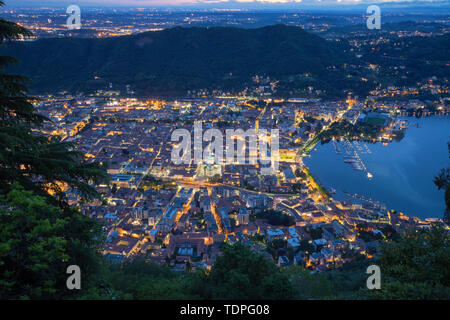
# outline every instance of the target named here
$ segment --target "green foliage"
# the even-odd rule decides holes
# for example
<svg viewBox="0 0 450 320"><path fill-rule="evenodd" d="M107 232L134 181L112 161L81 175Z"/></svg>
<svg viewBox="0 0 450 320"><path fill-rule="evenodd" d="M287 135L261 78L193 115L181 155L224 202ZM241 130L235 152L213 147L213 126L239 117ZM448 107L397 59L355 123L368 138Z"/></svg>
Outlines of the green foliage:
<svg viewBox="0 0 450 320"><path fill-rule="evenodd" d="M450 248L449 235L447 231L440 227L434 227L430 230L410 231L406 235L395 242L385 242L381 247L381 256L379 262L382 274L382 281L381 290L374 290L368 295L371 297L385 299L450 299L450 270L448 267L450 263Z"/></svg>
<svg viewBox="0 0 450 320"><path fill-rule="evenodd" d="M282 271L289 276L292 285L294 289L294 299L327 299L332 298L332 286L330 281L322 274L314 274L307 270L299 266L291 266Z"/></svg>
<svg viewBox="0 0 450 320"><path fill-rule="evenodd" d="M364 230L361 230L357 232L357 237L365 241L366 242L371 242L377 240L379 240L383 237L379 234L374 234L373 232Z"/></svg>
<svg viewBox="0 0 450 320"><path fill-rule="evenodd" d="M77 209L71 208L67 204L64 192L67 187L79 192L83 197L99 196L91 184L107 178L106 170L98 164L85 162L83 154L75 149L74 145L62 142L58 139L45 137L38 131L47 120L37 113L33 105L34 99L28 96L24 77L0 72L0 209L1 216L0 247L0 294L3 299L34 298L63 298L72 296L66 287L66 267L72 264L78 265L83 271L83 286L88 284L98 269L98 247L102 240L100 227L93 220L80 214ZM17 24L0 19L0 42L28 37L31 33ZM8 64L18 62L13 58L4 55L0 59L0 71L4 69Z"/></svg>
<svg viewBox="0 0 450 320"><path fill-rule="evenodd" d="M440 299L448 299L449 272L447 267L449 262L448 235L442 228L404 235L397 241L385 242L379 260L367 259L360 255L358 259L339 268L322 273L314 273L299 266L292 266L284 268L278 268L273 261L253 251L248 247L239 243L224 247L223 256L218 257L210 273L200 271L184 273L172 272L167 266L159 266L140 259L120 265L105 264L94 285L83 291L82 299L267 299ZM382 276L381 290L366 290L367 267L372 264L380 265Z"/></svg>
<svg viewBox="0 0 450 320"><path fill-rule="evenodd" d="M268 244L268 245L275 250L279 249L284 248L286 247L286 243L285 240L281 239L276 239L272 241Z"/></svg>
<svg viewBox="0 0 450 320"><path fill-rule="evenodd" d="M82 290L77 299L88 300L99 300L120 299L126 300L133 299L137 300L142 299L185 299L188 297L185 293L185 281L181 278L185 277L175 273L165 266L160 266L153 263L148 263L144 259L140 258L131 262L127 262L123 264L111 264L104 260L102 264L101 271L86 290Z"/></svg>
<svg viewBox="0 0 450 320"><path fill-rule="evenodd" d="M292 298L294 292L289 279L289 275L280 272L274 262L259 254L252 251L247 247L241 244L224 247L224 255L218 258L210 273L199 271L184 273L173 272L166 266L161 266L139 259L120 265L103 264L102 272L89 288L83 291L78 299L162 299L166 300L193 299L287 299Z"/></svg>
<svg viewBox="0 0 450 320"><path fill-rule="evenodd" d="M386 226L381 229L381 230L383 234L386 238L395 240L399 238L399 235L395 229L390 225L386 225Z"/></svg>
<svg viewBox="0 0 450 320"><path fill-rule="evenodd" d="M293 290L287 275L280 272L275 264L264 256L254 252L249 248L239 243L232 246L227 246L223 248L223 255L218 257L211 271L209 282L213 289L213 298L220 299L287 299L293 297Z"/></svg>
<svg viewBox="0 0 450 320"><path fill-rule="evenodd" d="M0 195L0 223L1 227L0 232L0 299L44 299L60 297L64 296L66 275L65 271L68 265L69 257L66 250L67 240L65 233L69 220L59 208L49 205L43 197L35 196L32 192L23 190L17 183L13 187L6 197Z"/></svg>
<svg viewBox="0 0 450 320"><path fill-rule="evenodd" d="M341 268L337 269L331 270L324 275L330 281L333 295L335 298L342 299L365 299L365 292L367 277L366 271L368 266L375 262L364 258L358 254L361 258L355 260L351 262L344 264Z"/></svg>
<svg viewBox="0 0 450 320"><path fill-rule="evenodd" d="M154 177L153 175L148 174L146 175L145 175L141 184L142 187L150 187L161 186L163 185L163 181Z"/></svg>
<svg viewBox="0 0 450 320"><path fill-rule="evenodd" d="M436 186L437 186L439 190L444 189L445 189L444 198L446 205L446 211L445 211L443 219L445 223L450 224L450 167L445 169L441 169L440 173L434 178L434 182ZM449 157L450 159L450 142L448 142Z"/></svg>
<svg viewBox="0 0 450 320"><path fill-rule="evenodd" d="M79 214L76 209L68 210L63 210L49 203L45 197L37 196L30 191L26 191L16 182L9 193L5 196L0 196L0 223L2 227L0 231L0 299L53 299L70 298L74 293L67 290L66 283L67 276L66 270L69 265L78 265L83 272L82 287L87 286L98 271L98 264L99 256L96 249L103 239L93 237L101 233L99 226L92 220Z"/></svg>
<svg viewBox="0 0 450 320"><path fill-rule="evenodd" d="M113 287L118 290L131 294L134 299L183 299L187 298L183 289L183 283L178 275L172 272L166 267L146 262L142 259L137 259L136 261L119 266L112 272Z"/></svg>
<svg viewBox="0 0 450 320"><path fill-rule="evenodd" d="M435 76L441 81L445 81L448 76L448 71L446 71L446 62L450 46L450 34L444 34L444 35L426 38L418 36L417 37L399 38L395 40L396 44L394 47L391 43L380 43L378 46L368 45L367 54L362 58L366 61L381 66L377 80L383 85L410 86L416 85L418 81ZM400 60L405 69L400 71L397 67ZM403 77L406 73L408 77Z"/></svg>
<svg viewBox="0 0 450 320"><path fill-rule="evenodd" d="M332 137L346 137L350 139L373 139L378 137L381 132L382 126L366 123L361 123L353 124L345 120L341 120L343 121L335 122L326 130L321 132L320 137L322 139L328 139Z"/></svg>
<svg viewBox="0 0 450 320"><path fill-rule="evenodd" d="M269 224L273 225L274 226L290 226L295 225L295 218L285 213L271 209L257 213L255 218L262 219L267 219Z"/></svg>
<svg viewBox="0 0 450 320"><path fill-rule="evenodd" d="M304 180L305 178L306 180L307 176L300 168L296 168L295 172L295 176L300 178Z"/></svg>
<svg viewBox="0 0 450 320"><path fill-rule="evenodd" d="M4 194L8 191L10 183L18 182L28 190L32 190L41 195L48 195L49 190L57 196L50 200L64 201L63 186L66 185L81 192L85 196L99 196L90 184L107 178L104 168L95 163L88 163L84 161L84 155L76 149L75 145L69 143L61 142L59 138L48 138L35 132L43 125L46 119L37 113L33 105L34 99L27 96L27 90L25 83L27 79L21 76L8 74L0 72L0 193ZM29 36L30 32L14 23L0 19L0 40L2 44L5 40L16 39ZM7 65L18 61L8 56L1 56L0 61L0 71L4 70Z"/></svg>

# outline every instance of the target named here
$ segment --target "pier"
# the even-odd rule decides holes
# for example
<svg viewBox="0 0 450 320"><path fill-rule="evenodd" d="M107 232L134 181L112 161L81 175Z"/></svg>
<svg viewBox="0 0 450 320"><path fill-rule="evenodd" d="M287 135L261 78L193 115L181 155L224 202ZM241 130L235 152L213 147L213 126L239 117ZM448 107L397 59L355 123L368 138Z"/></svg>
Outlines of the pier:
<svg viewBox="0 0 450 320"><path fill-rule="evenodd" d="M380 202L378 201L373 200L373 199L362 196L355 193L351 193L347 191L343 191L343 193L349 196L354 198L371 204L378 209L382 211L384 211L386 210L386 206Z"/></svg>
<svg viewBox="0 0 450 320"><path fill-rule="evenodd" d="M336 154L341 154L341 150L340 150L335 138L332 139L333 146L335 150Z"/></svg>
<svg viewBox="0 0 450 320"><path fill-rule="evenodd" d="M350 163L351 164L353 169L357 170L361 170L364 171L369 179L373 177L373 176L367 169L367 168L363 162L353 144L351 143L346 139L344 139L345 144L344 145L345 150L346 149L347 153L350 157L350 159L344 162ZM357 144L358 148L362 150L361 145ZM366 148L368 149L367 145Z"/></svg>

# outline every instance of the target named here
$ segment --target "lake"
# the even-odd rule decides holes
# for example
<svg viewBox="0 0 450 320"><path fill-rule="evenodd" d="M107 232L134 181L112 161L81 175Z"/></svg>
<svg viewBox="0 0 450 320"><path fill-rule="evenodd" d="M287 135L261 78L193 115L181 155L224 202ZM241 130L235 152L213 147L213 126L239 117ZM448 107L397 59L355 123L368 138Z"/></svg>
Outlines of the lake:
<svg viewBox="0 0 450 320"><path fill-rule="evenodd" d="M343 191L363 196L384 203L388 209L394 209L407 215L422 218L442 218L445 207L443 190L438 191L433 182L434 177L439 173L440 169L448 167L450 163L447 144L450 139L450 116L435 116L426 118L404 117L411 125L405 132L405 137L399 142L394 142L384 145L379 142L375 144L371 143L359 142L363 152L355 148L368 171L374 176L370 180L365 172L352 169L351 165L344 162L345 150L341 141L336 144L343 154L337 154L332 143L320 144L311 152L311 157L304 158L304 163L309 167L312 174L326 187L336 189L336 194L332 196L339 200L350 199L354 202L361 202L356 199L347 195ZM371 153L366 152L365 144Z"/></svg>

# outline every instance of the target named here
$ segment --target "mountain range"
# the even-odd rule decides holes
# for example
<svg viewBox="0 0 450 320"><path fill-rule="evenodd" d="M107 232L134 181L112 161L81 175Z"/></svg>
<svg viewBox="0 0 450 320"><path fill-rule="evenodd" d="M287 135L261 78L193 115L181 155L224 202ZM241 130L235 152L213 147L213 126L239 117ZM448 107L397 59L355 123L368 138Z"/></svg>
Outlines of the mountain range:
<svg viewBox="0 0 450 320"><path fill-rule="evenodd" d="M182 94L188 90L194 90L202 88L219 89L239 89L250 83L254 75L269 76L276 80L309 78L309 82L300 82L306 85L314 83L319 87L331 81L335 84L345 80L344 74L337 67L354 59L347 43L327 40L305 31L299 27L280 25L276 25L255 29L244 29L228 27L190 28L179 27L127 36L104 38L53 38L9 43L0 49L0 55L12 55L21 62L8 68L8 72L23 74L31 79L29 86L33 93L43 93L58 92L62 90L75 91L90 91L107 88L111 82L114 88L122 88L128 84L140 94ZM335 71L330 77L330 68Z"/></svg>

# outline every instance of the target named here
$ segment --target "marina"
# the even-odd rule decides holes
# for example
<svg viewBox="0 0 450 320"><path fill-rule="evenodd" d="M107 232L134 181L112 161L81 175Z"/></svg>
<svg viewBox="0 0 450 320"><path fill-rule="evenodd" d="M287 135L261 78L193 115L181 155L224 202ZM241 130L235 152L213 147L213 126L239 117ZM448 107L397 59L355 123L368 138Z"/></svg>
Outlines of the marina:
<svg viewBox="0 0 450 320"><path fill-rule="evenodd" d="M444 192L436 187L433 180L442 168L446 168L449 164L448 149L447 143L450 139L450 116L434 116L421 118L411 117L405 118L402 124L408 126L404 136L401 140L385 144L378 142L373 144L357 141L364 151L363 153L351 142L352 148L345 139L335 140L337 148L331 143L316 146L318 151L311 152L311 157L304 157L304 163L328 190L332 187L337 191L332 197L341 200L365 201L349 195L361 195L365 198L384 203L388 209L394 209L405 214L422 218L442 217L445 207ZM359 157L367 171L357 170L359 161ZM337 154L336 149L342 152ZM356 149L357 157L353 149Z"/></svg>
<svg viewBox="0 0 450 320"><path fill-rule="evenodd" d="M364 171L368 179L371 179L374 175L368 171L363 161L358 153L358 150L362 154L371 154L370 150L366 144L361 145L357 140L352 143L346 139L341 139L342 144L344 151L345 149L344 163L349 164L353 170L360 171ZM338 143L334 138L332 141L335 152L340 155L341 153Z"/></svg>
<svg viewBox="0 0 450 320"><path fill-rule="evenodd" d="M341 151L336 141L337 140L333 138L332 141L335 151L337 154L341 154Z"/></svg>

